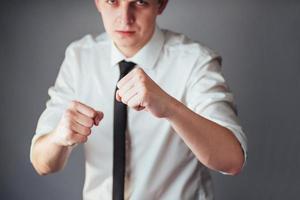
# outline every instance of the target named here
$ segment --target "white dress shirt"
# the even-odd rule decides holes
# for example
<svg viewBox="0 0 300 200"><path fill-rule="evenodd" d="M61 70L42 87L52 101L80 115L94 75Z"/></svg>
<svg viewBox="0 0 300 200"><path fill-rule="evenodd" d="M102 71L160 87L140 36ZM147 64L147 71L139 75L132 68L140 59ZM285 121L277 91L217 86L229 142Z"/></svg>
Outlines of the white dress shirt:
<svg viewBox="0 0 300 200"><path fill-rule="evenodd" d="M36 133L32 143L42 134L52 131L57 125L64 111L71 100L77 100L97 110L104 112L104 117L99 126L92 128L92 133L84 146L86 163L83 200L94 200L111 199L112 181L113 145L113 117L114 93L119 74L118 62L125 58L105 33L97 37L88 35L73 43L67 48L65 58L62 64L54 86L48 90L50 98L47 102L46 108L40 117L37 126ZM160 119L145 111L136 111L128 107L128 123L126 145L126 164L125 193L126 199L137 200L156 200L160 199L167 200L206 200L213 199L212 184L211 177L207 168L200 163L188 147L170 125L166 119ZM187 38L183 35L166 30L162 30L156 27L154 34L149 42L134 56L125 60L134 62L146 72L162 89L200 115L230 129L239 141L246 156L246 138L238 122L232 95L229 90L221 73L220 63L221 59L216 53L204 46Z"/></svg>

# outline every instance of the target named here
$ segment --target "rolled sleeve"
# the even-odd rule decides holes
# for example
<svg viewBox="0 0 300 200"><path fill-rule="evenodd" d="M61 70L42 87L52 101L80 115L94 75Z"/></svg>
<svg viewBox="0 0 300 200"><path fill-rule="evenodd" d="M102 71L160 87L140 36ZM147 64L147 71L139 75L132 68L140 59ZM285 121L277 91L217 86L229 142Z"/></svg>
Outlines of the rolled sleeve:
<svg viewBox="0 0 300 200"><path fill-rule="evenodd" d="M216 57L210 59L203 64L198 64L193 71L189 80L187 91L186 99L188 107L198 114L230 130L235 136L239 142L243 150L244 154L244 165L246 164L247 152L247 139L242 129L238 119L237 114L236 106L234 102L234 98L227 85L221 71L221 61L220 57Z"/></svg>
<svg viewBox="0 0 300 200"><path fill-rule="evenodd" d="M76 65L74 51L73 53L71 44L67 49L65 54L65 58L60 68L54 85L48 89L48 94L50 98L47 100L45 109L40 116L36 128L36 134L33 140L36 140L37 136L51 132L57 125L63 113L66 109L68 105L72 100L76 99L76 92L75 87L76 79L75 81L76 75Z"/></svg>

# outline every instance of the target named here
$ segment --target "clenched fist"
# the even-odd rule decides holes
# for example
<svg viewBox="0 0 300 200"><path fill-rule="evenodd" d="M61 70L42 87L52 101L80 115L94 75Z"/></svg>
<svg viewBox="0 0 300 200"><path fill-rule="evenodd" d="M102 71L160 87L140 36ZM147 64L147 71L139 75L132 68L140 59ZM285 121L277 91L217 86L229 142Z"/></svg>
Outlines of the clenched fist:
<svg viewBox="0 0 300 200"><path fill-rule="evenodd" d="M57 127L53 133L52 138L55 144L62 146L72 146L76 144L84 143L87 141L88 137L91 133L91 129L94 125L98 126L103 117L103 113L101 111L97 111L92 108L77 101L72 101L69 106L65 111Z"/></svg>
<svg viewBox="0 0 300 200"><path fill-rule="evenodd" d="M145 73L143 69L138 67L134 69L130 72L117 83L118 89L116 93L116 99L126 104L130 107L135 109L139 111L144 109L151 113L155 116L161 118L170 116L170 106L174 99L174 98L170 96L164 91Z"/></svg>

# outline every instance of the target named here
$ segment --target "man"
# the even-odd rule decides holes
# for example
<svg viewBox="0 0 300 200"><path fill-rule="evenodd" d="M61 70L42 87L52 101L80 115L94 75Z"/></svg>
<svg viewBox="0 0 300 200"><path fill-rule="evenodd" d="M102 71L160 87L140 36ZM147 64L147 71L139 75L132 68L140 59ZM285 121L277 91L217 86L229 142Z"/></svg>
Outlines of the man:
<svg viewBox="0 0 300 200"><path fill-rule="evenodd" d="M233 98L221 74L220 57L204 46L194 42L182 35L160 29L156 24L156 19L164 10L169 0L95 0L97 8L101 14L106 32L95 39L89 35L67 47L65 59L60 69L55 85L49 89L50 99L47 103L47 107L40 117L31 148L31 160L38 173L42 175L59 171L64 167L73 148L78 144L84 143L86 162L86 177L83 192L84 200L107 199L171 199L213 199L211 180L208 169L219 171L226 174L234 175L239 173L245 161L246 149L246 139L236 117L233 104ZM123 74L124 66L136 66L129 72Z"/></svg>

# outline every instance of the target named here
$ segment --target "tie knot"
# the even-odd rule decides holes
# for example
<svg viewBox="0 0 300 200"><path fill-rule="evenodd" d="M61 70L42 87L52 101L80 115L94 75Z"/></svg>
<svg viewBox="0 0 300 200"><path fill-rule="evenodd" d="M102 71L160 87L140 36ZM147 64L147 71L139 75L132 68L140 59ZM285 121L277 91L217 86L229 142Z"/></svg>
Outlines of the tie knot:
<svg viewBox="0 0 300 200"><path fill-rule="evenodd" d="M120 73L120 78L124 77L124 76L132 70L136 64L132 62L128 62L124 60L119 63Z"/></svg>

